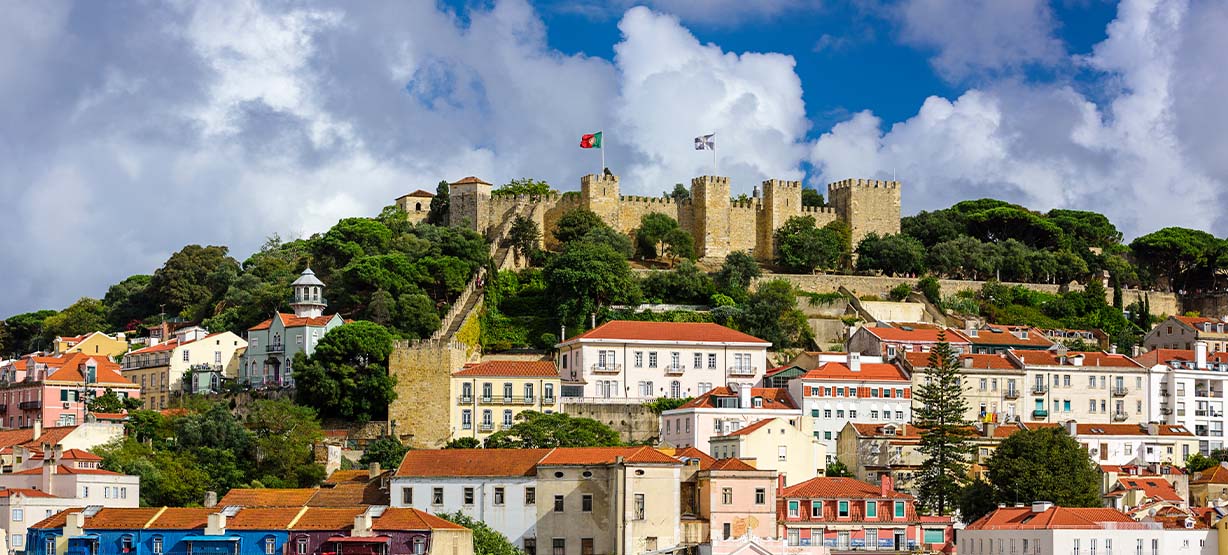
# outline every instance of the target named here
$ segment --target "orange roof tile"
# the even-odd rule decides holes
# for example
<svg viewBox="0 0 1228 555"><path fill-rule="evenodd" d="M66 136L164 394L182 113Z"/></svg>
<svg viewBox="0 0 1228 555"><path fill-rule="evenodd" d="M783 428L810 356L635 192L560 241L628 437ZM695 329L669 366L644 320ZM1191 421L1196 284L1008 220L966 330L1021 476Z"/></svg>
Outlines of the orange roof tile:
<svg viewBox="0 0 1228 555"><path fill-rule="evenodd" d="M939 337L945 330L945 337L948 343L962 345L969 344L968 340L953 330L946 330L931 328L914 328L910 326L906 329L899 327L867 327L861 328L881 340L896 342L929 343L935 343L939 341Z"/></svg>
<svg viewBox="0 0 1228 555"><path fill-rule="evenodd" d="M722 437L743 436L748 435L772 423L777 419L772 418L758 421L747 426L732 432Z"/></svg>
<svg viewBox="0 0 1228 555"><path fill-rule="evenodd" d="M547 449L453 449L425 450L415 449L407 453L396 473L397 477L414 476L528 476L534 475L536 465L551 450Z"/></svg>
<svg viewBox="0 0 1228 555"><path fill-rule="evenodd" d="M352 481L318 489L307 504L313 507L335 507L369 505L388 505L390 500L387 490L381 489L381 478L373 480L360 482Z"/></svg>
<svg viewBox="0 0 1228 555"><path fill-rule="evenodd" d="M138 529L143 527L156 515L163 509L159 507L145 507L143 508L103 508L92 517L86 519L86 527L96 529Z"/></svg>
<svg viewBox="0 0 1228 555"><path fill-rule="evenodd" d="M699 462L700 470L706 470L710 468L712 464L717 460L704 452L694 447L687 447L685 448L677 449L673 451L672 456L677 459L685 462L686 459L697 459Z"/></svg>
<svg viewBox="0 0 1228 555"><path fill-rule="evenodd" d="M1182 501L1182 497L1175 489L1171 483L1161 477L1120 477L1117 482L1124 491L1135 490L1141 490L1147 498L1155 500L1178 501Z"/></svg>
<svg viewBox="0 0 1228 555"><path fill-rule="evenodd" d="M817 477L783 489L779 496L783 498L839 498L850 499L883 498L912 499L912 495L893 491L884 496L879 486L847 477Z"/></svg>
<svg viewBox="0 0 1228 555"><path fill-rule="evenodd" d="M1114 354L1099 352L1068 352L1063 360L1054 353L1049 351L1012 351L1012 354L1028 365L1062 366L1073 367L1072 357L1083 356L1082 366L1090 368L1105 367L1141 368L1144 366L1129 357L1121 354Z"/></svg>
<svg viewBox="0 0 1228 555"><path fill-rule="evenodd" d="M1193 350L1166 349L1154 349L1132 358L1146 367L1151 367L1161 364L1169 364L1173 362L1195 362L1195 355ZM1207 352L1207 363L1228 363L1228 352Z"/></svg>
<svg viewBox="0 0 1228 555"><path fill-rule="evenodd" d="M769 346L771 342L713 323L646 322L638 321L624 321L616 320L608 322L577 336L565 340L560 344L568 344L581 339L618 340L625 341L650 341L696 343L746 343Z"/></svg>
<svg viewBox="0 0 1228 555"><path fill-rule="evenodd" d="M1228 467L1220 464L1197 474L1190 482L1192 484L1210 483L1223 484L1228 483Z"/></svg>
<svg viewBox="0 0 1228 555"><path fill-rule="evenodd" d="M411 197L432 198L436 195L435 194L421 189L418 189L413 192L403 195L399 198Z"/></svg>
<svg viewBox="0 0 1228 555"><path fill-rule="evenodd" d="M411 530L445 529L454 530L463 530L465 527L426 512L411 508L387 508L379 518L373 519L372 529L378 531Z"/></svg>
<svg viewBox="0 0 1228 555"><path fill-rule="evenodd" d="M1042 347L1046 348L1055 345L1039 329L1025 326L989 326L978 329L976 336L972 337L970 333L964 333L957 330L950 330L966 338L970 343L982 345L992 345ZM1024 340L1011 332L1027 329L1028 337Z"/></svg>
<svg viewBox="0 0 1228 555"><path fill-rule="evenodd" d="M233 516L228 518L226 525L228 529L264 530L277 529L285 530L298 514L298 510L276 507L244 507ZM215 508L211 510L215 512L219 509Z"/></svg>
<svg viewBox="0 0 1228 555"><path fill-rule="evenodd" d="M354 518L366 511L366 507L325 508L317 507L311 507L302 515L291 529L296 530L346 530L353 527Z"/></svg>
<svg viewBox="0 0 1228 555"><path fill-rule="evenodd" d="M284 328L304 327L304 326L323 327L337 315L324 315L316 317L299 317L293 314L281 313L280 312L275 314L281 321ZM271 328L272 319L269 319L249 328L249 331L254 331Z"/></svg>
<svg viewBox="0 0 1228 555"><path fill-rule="evenodd" d="M467 176L455 182L451 183L451 185L464 184L479 184L492 185L474 176Z"/></svg>
<svg viewBox="0 0 1228 555"><path fill-rule="evenodd" d="M1013 370L1018 368L1009 358L1002 354L974 354L966 353L957 356L961 368L974 369L990 369ZM905 358L913 368L928 368L930 352L905 352Z"/></svg>
<svg viewBox="0 0 1228 555"><path fill-rule="evenodd" d="M488 361L466 367L463 369L453 373L453 376L461 377L484 376L509 377L535 377L558 378L559 374L552 361L522 361L499 360L495 361Z"/></svg>
<svg viewBox="0 0 1228 555"><path fill-rule="evenodd" d="M762 399L762 407L742 407L746 408L759 408L775 410L796 410L797 406L786 388L751 388L752 399L758 397ZM682 405L676 410L696 408L716 408L716 397L735 397L739 396L731 388L724 386L719 386Z"/></svg>
<svg viewBox="0 0 1228 555"><path fill-rule="evenodd" d="M721 459L712 464L710 470L719 471L756 471L756 468L738 458L728 458L724 459Z"/></svg>
<svg viewBox="0 0 1228 555"><path fill-rule="evenodd" d="M1149 435L1147 426L1134 424L1076 424L1076 435L1125 435L1129 436L1140 435ZM1183 426L1178 425L1161 424L1157 425L1158 436L1187 436L1193 438L1194 434Z"/></svg>
<svg viewBox="0 0 1228 555"><path fill-rule="evenodd" d="M91 469L77 468L65 465L59 465L57 469L57 474L90 475L101 475L122 476L123 474L107 470L96 468ZM11 473L17 475L38 475L42 473L42 467L38 467Z"/></svg>
<svg viewBox="0 0 1228 555"><path fill-rule="evenodd" d="M3 489L0 489L0 497L9 497L16 494L27 497L54 498L58 496L40 490L27 488L7 488Z"/></svg>
<svg viewBox="0 0 1228 555"><path fill-rule="evenodd" d="M909 378L905 372L895 364L881 363L861 363L859 371L855 372L851 370L847 364L839 362L827 362L801 376L801 380L821 380L864 381L876 380L885 381L899 381L908 382Z"/></svg>
<svg viewBox="0 0 1228 555"><path fill-rule="evenodd" d="M318 490L314 488L288 488L284 489L270 488L233 488L219 501L218 506L271 507L300 507L306 505Z"/></svg>
<svg viewBox="0 0 1228 555"><path fill-rule="evenodd" d="M148 528L175 530L198 529L206 527L209 514L217 512L218 508L201 508L169 507L153 521L149 524ZM90 526L96 527L98 517L90 520Z"/></svg>
<svg viewBox="0 0 1228 555"><path fill-rule="evenodd" d="M557 448L550 451L538 464L543 465L597 465L614 463L619 456L627 463L655 463L678 464L677 460L650 447L641 447L597 447Z"/></svg>
<svg viewBox="0 0 1228 555"><path fill-rule="evenodd" d="M1000 508L967 526L967 530L994 529L1075 529L1100 528L1102 523L1136 523L1129 516L1116 509L1106 508L1071 508L1054 506L1040 513L1033 512L1032 507L1010 507Z"/></svg>
<svg viewBox="0 0 1228 555"><path fill-rule="evenodd" d="M165 342L161 342L155 345L128 352L126 355L149 354L166 351L170 351L179 346L179 342L178 339L173 339Z"/></svg>
<svg viewBox="0 0 1228 555"><path fill-rule="evenodd" d="M1204 317L1176 316L1172 316L1172 318L1184 324L1197 328L1200 324L1211 323L1220 323L1216 319Z"/></svg>
<svg viewBox="0 0 1228 555"><path fill-rule="evenodd" d="M63 451L59 460L99 461L102 461L102 457L96 455L84 450L74 448Z"/></svg>
<svg viewBox="0 0 1228 555"><path fill-rule="evenodd" d="M366 482L370 480L369 470L365 469L356 469L352 470L336 470L323 481L324 484L336 484L348 482Z"/></svg>
<svg viewBox="0 0 1228 555"><path fill-rule="evenodd" d="M72 353L65 359L60 368L46 377L47 381L58 381L83 382L85 378L83 372L86 365L90 360L94 360L96 367L96 383L126 385L136 386L132 382L124 378L120 372L120 366L106 357L88 355L81 353Z"/></svg>
<svg viewBox="0 0 1228 555"><path fill-rule="evenodd" d="M73 512L80 512L83 508L69 508L60 511L30 526L30 528L48 529L49 528L61 528L65 526L67 519L67 515Z"/></svg>

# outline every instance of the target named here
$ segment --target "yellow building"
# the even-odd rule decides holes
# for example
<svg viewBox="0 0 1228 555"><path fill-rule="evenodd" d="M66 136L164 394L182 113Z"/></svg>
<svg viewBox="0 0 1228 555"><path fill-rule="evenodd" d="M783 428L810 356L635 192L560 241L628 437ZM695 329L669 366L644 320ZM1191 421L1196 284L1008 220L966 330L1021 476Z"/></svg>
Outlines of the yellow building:
<svg viewBox="0 0 1228 555"><path fill-rule="evenodd" d="M734 458L743 460L758 469L775 471L785 479L785 485L793 485L824 474L827 457L827 447L813 436L813 432L802 429L807 419L789 419L777 417L763 420L723 436L715 436L710 439L710 454L719 459Z"/></svg>
<svg viewBox="0 0 1228 555"><path fill-rule="evenodd" d="M143 408L152 410L168 408L171 399L182 393L203 393L220 391L221 382L236 377L247 342L232 332L209 334L202 328L192 327L178 330L173 338L166 342L130 352L123 357L122 370L124 377L141 387L141 398L144 403ZM192 379L185 384L185 378L191 372Z"/></svg>
<svg viewBox="0 0 1228 555"><path fill-rule="evenodd" d="M54 341L55 354L67 354L79 352L89 355L100 355L115 359L128 351L128 344L123 333L118 333L112 336L97 331L91 333L70 337L56 337Z"/></svg>
<svg viewBox="0 0 1228 555"><path fill-rule="evenodd" d="M470 365L452 374L450 387L452 399L451 438L471 437L482 440L498 430L510 428L516 421L516 415L525 411L549 413L559 410L560 377L552 361L525 361L499 360Z"/></svg>

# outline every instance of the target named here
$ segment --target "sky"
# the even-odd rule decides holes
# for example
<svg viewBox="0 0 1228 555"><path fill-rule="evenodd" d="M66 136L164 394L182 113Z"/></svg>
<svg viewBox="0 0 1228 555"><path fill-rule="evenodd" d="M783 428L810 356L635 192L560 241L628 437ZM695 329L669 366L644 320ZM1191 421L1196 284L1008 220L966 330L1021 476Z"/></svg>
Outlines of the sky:
<svg viewBox="0 0 1228 555"><path fill-rule="evenodd" d="M560 190L577 190L580 176L600 169L600 154L577 147L581 134L604 130L607 165L621 177L623 193L654 195L713 169L711 155L693 150L694 136L715 132L720 174L729 176L736 195L769 178L798 179L818 189L843 178L900 179L905 214L942 208L964 199L995 197L1041 210L1059 207L1102 211L1130 238L1173 224L1228 234L1221 215L1228 204L1228 73L1221 58L1228 49L1228 3L1215 0L1009 0L799 0L499 1L488 2L235 0L102 3L42 0L10 3L0 26L0 204L7 208L0 246L0 316L43 308L63 308L81 296L98 297L129 274L150 273L184 244L227 245L241 261L274 233L286 240L324 231L342 217L373 215L401 194L472 174L497 184L519 177L543 178Z"/></svg>

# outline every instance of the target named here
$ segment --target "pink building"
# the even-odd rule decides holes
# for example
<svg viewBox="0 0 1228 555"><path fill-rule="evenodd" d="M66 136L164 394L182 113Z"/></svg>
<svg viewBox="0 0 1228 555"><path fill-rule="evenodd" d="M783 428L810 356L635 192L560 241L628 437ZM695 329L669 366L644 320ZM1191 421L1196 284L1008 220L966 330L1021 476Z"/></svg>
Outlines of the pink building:
<svg viewBox="0 0 1228 555"><path fill-rule="evenodd" d="M820 477L789 487L780 488L778 504L778 520L782 525L788 546L822 546L838 550L854 549L896 551L924 549L938 551L953 541L952 521L948 518L924 517L917 514L913 496L895 491L890 476L883 476L880 486L849 478Z"/></svg>
<svg viewBox="0 0 1228 555"><path fill-rule="evenodd" d="M119 365L104 357L86 355L81 353L71 353L55 357L31 356L16 361L0 369L0 426L7 428L33 427L35 420L51 426L72 426L85 421L86 400L105 394L109 388L122 398L128 397L139 398L140 387L122 377Z"/></svg>

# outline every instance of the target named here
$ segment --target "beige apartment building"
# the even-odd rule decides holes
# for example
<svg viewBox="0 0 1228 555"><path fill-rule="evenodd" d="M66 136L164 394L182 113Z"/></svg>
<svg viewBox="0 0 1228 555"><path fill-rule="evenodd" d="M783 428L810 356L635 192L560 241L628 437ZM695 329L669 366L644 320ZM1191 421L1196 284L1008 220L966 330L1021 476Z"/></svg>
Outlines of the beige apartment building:
<svg viewBox="0 0 1228 555"><path fill-rule="evenodd" d="M1007 353L1013 363L1024 368L1026 385L1023 421L1059 423L1074 420L1082 424L1144 423L1149 420L1147 383L1148 369L1127 356L1100 352L1068 352L1059 347L1056 351L1011 351Z"/></svg>
<svg viewBox="0 0 1228 555"><path fill-rule="evenodd" d="M760 470L772 470L783 476L787 485L793 485L824 474L828 452L826 445L815 437L812 430L805 428L809 419L803 418L790 419L777 417L760 421L723 436L715 436L710 439L710 454L718 459L734 458L743 460Z"/></svg>
<svg viewBox="0 0 1228 555"><path fill-rule="evenodd" d="M1024 368L1013 359L1004 354L963 354L958 356L964 394L969 406L964 418L970 422L993 423L1006 423L1016 421L1023 412L1025 376ZM914 392L928 383L928 353L911 353L905 353L900 362L910 376Z"/></svg>
<svg viewBox="0 0 1228 555"><path fill-rule="evenodd" d="M553 361L530 361L496 360L470 365L452 374L450 385L452 403L450 428L452 438L471 437L481 440L498 431L512 427L517 422L516 416L525 411L548 413L558 411L560 379Z"/></svg>
<svg viewBox="0 0 1228 555"><path fill-rule="evenodd" d="M219 392L222 380L236 377L248 341L231 332L211 334L198 326L177 330L173 338L165 342L129 352L122 359L122 373L125 378L140 386L145 409L165 409L176 395L185 392L184 379L188 374L213 377L212 382L206 389ZM194 376L192 382L199 382ZM196 392L202 388L192 388Z"/></svg>
<svg viewBox="0 0 1228 555"><path fill-rule="evenodd" d="M1205 341L1211 353L1228 351L1228 323L1213 318L1180 316L1171 316L1158 324L1144 336L1142 344L1147 350L1164 349L1193 350L1196 341Z"/></svg>

